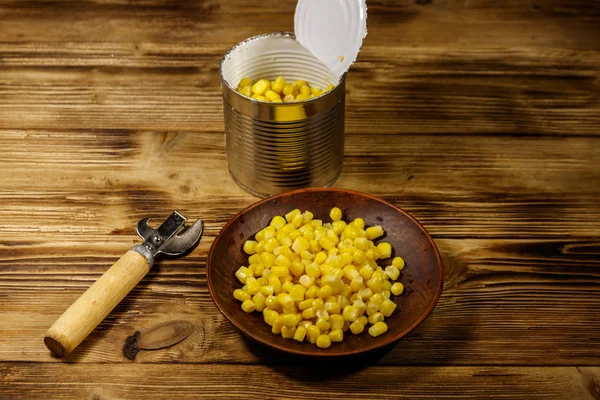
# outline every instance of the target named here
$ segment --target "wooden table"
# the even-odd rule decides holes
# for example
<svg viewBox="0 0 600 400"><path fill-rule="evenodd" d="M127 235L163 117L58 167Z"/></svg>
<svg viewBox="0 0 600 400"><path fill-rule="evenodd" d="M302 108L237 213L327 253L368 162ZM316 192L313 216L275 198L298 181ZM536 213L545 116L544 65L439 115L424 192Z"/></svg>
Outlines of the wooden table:
<svg viewBox="0 0 600 400"><path fill-rule="evenodd" d="M232 45L254 34L293 29L294 0L94 1L67 2L3 0L0 5L0 399L55 399L320 398L600 399L600 2L579 0L401 0L369 0L369 36L348 80L345 165L337 186L371 193L406 209L426 226L442 252L447 274L442 297L428 320L388 351L350 362L310 363L270 352L244 339L216 309L206 288L205 260L214 236L234 214L257 200L236 186L227 173L218 70L219 58ZM203 218L207 225L200 245L184 259L163 259L73 354L63 359L53 358L44 346L42 336L51 323L125 251L139 240L133 228L142 217L164 218L176 208L191 219ZM140 352L134 362L123 358L122 347L128 335L171 319L191 320L198 329L185 341L166 350Z"/></svg>

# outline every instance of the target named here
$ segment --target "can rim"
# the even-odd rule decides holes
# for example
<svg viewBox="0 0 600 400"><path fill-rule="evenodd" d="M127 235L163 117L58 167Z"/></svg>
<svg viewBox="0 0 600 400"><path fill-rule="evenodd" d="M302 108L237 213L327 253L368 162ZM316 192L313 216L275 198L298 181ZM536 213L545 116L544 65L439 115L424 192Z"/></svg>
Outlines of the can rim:
<svg viewBox="0 0 600 400"><path fill-rule="evenodd" d="M269 37L279 37L290 38L297 41L294 33L289 31L283 31L281 32L265 33L250 37L236 44L226 51L222 57L219 68L219 72L221 80L221 85L225 84L227 88L238 96L254 103L271 107L289 107L296 106L300 104L306 104L322 98L337 90L345 80L347 73L343 73L332 89L319 95L309 99L287 103L275 103L262 101L251 98L240 93L230 85L223 75L223 65L229 54L247 43Z"/></svg>

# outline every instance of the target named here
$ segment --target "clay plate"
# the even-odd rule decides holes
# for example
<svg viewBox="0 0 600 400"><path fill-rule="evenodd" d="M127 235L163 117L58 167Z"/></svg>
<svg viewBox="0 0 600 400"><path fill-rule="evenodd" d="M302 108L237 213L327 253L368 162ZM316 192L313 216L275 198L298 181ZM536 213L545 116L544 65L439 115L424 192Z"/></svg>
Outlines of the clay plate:
<svg viewBox="0 0 600 400"><path fill-rule="evenodd" d="M267 346L297 355L329 357L356 354L371 351L387 345L401 338L420 324L432 310L441 295L443 283L443 265L437 248L426 230L412 217L400 209L382 200L364 193L339 189L319 189L305 189L284 193L258 202L239 213L221 230L211 247L207 262L207 277L210 293L217 306L224 316L249 337ZM381 225L387 234L374 242L382 240L390 243L395 251L391 256L400 255L406 260L406 267L402 272L400 280L405 286L405 294L392 297L398 306L393 315L385 320L390 330L375 339L365 331L359 335L346 334L343 343L334 343L327 349L321 349L307 342L299 343L272 333L271 328L264 321L261 313L255 312L248 314L242 311L239 302L232 297L233 290L242 286L233 273L242 265L247 265L247 255L241 250L245 240L253 238L254 234L266 226L275 215L283 215L293 209L309 210L325 222L329 222L329 211L334 205L340 208L346 221L359 217L363 218L366 226ZM389 259L377 262L384 267L390 263Z"/></svg>

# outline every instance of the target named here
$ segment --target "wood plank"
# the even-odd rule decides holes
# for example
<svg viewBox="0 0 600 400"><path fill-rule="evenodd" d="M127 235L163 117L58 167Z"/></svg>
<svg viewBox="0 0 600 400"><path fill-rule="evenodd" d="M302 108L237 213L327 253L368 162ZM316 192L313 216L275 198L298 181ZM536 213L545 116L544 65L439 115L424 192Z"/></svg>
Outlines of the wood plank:
<svg viewBox="0 0 600 400"><path fill-rule="evenodd" d="M387 365L600 365L600 259L600 239L589 240L524 240L436 239L446 268L444 293L434 311L424 323L390 349L378 353L378 363ZM122 348L126 338L137 330L144 331L169 319L186 319L196 326L195 332L183 342L169 349L138 354L137 362L215 363L244 363L295 364L296 360L268 350L244 338L216 309L207 291L205 269L206 255L215 233L210 230L197 248L185 258L161 261L153 270L66 361L83 363L108 362L123 362ZM0 361L36 361L55 362L42 342L44 333L57 317L133 243L133 233L94 240L95 236L58 242L30 238L26 241L3 242L0 258Z"/></svg>
<svg viewBox="0 0 600 400"><path fill-rule="evenodd" d="M597 201L600 193L600 169L600 138L457 136L419 135L397 137L349 134L347 138L344 171L336 186L368 192L381 197L408 211L421 221L434 237L531 238L597 237L600 233L600 208ZM0 137L0 211L3 216L0 222L0 236L7 240L28 240L31 232L48 238L57 232L62 240L80 240L82 234L97 240L118 232L131 234L138 220L145 217L167 215L176 208L191 218L204 218L209 232L215 232L239 211L257 200L236 186L228 174L222 133L185 132L176 134L101 130L59 131L3 130Z"/></svg>
<svg viewBox="0 0 600 400"><path fill-rule="evenodd" d="M183 43L200 42L218 42L232 44L251 36L273 31L292 30L295 1L264 0L259 3L248 0L217 0L189 1L155 0L134 3L120 0L102 1L39 1L30 4L14 0L5 0L0 3L0 41L102 41L130 43L141 42ZM509 0L501 2L490 0L435 0L427 3L410 0L370 0L368 12L369 34L365 43L396 44L399 38L406 46L459 46L466 48L491 46L506 47L529 45L539 47L562 47L574 49L600 49L600 45L596 39L599 33L600 8L596 2L560 0Z"/></svg>
<svg viewBox="0 0 600 400"><path fill-rule="evenodd" d="M599 98L600 54L596 51L579 51L559 49L518 48L506 49L415 48L402 45L396 47L366 46L347 80L347 133L411 134L415 133L593 135L600 135L600 102ZM207 132L222 131L223 125L218 69L220 58L227 46L184 44L170 45L162 44L0 43L3 61L0 65L0 128L17 129L111 129L180 132L201 130Z"/></svg>
<svg viewBox="0 0 600 400"><path fill-rule="evenodd" d="M304 399L308 396L313 399L341 398L354 399L372 398L387 399L422 399L442 396L449 399L497 399L516 398L539 399L596 399L599 392L600 368L553 367L537 368L499 367L415 367L405 368L360 366L351 363L331 365L309 364L286 368L262 366L218 365L178 365L175 370L172 365L102 365L54 365L15 363L0 364L0 396L7 398L19 397L26 392L29 399L60 399L79 398L104 400L169 398L188 399L196 398L223 399L271 398Z"/></svg>

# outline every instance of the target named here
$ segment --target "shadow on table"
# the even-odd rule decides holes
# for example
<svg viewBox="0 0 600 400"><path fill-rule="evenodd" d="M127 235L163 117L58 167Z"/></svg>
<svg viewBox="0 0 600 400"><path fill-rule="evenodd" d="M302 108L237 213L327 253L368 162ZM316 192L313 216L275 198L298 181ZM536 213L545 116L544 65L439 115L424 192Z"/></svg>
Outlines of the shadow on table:
<svg viewBox="0 0 600 400"><path fill-rule="evenodd" d="M299 381L313 381L325 380L354 373L379 363L380 359L386 355L396 344L391 344L380 349L374 350L368 353L356 355L342 356L332 359L313 358L306 356L300 356L281 352L261 344L243 336L249 350L261 359L261 364L273 367L277 367L277 371Z"/></svg>

